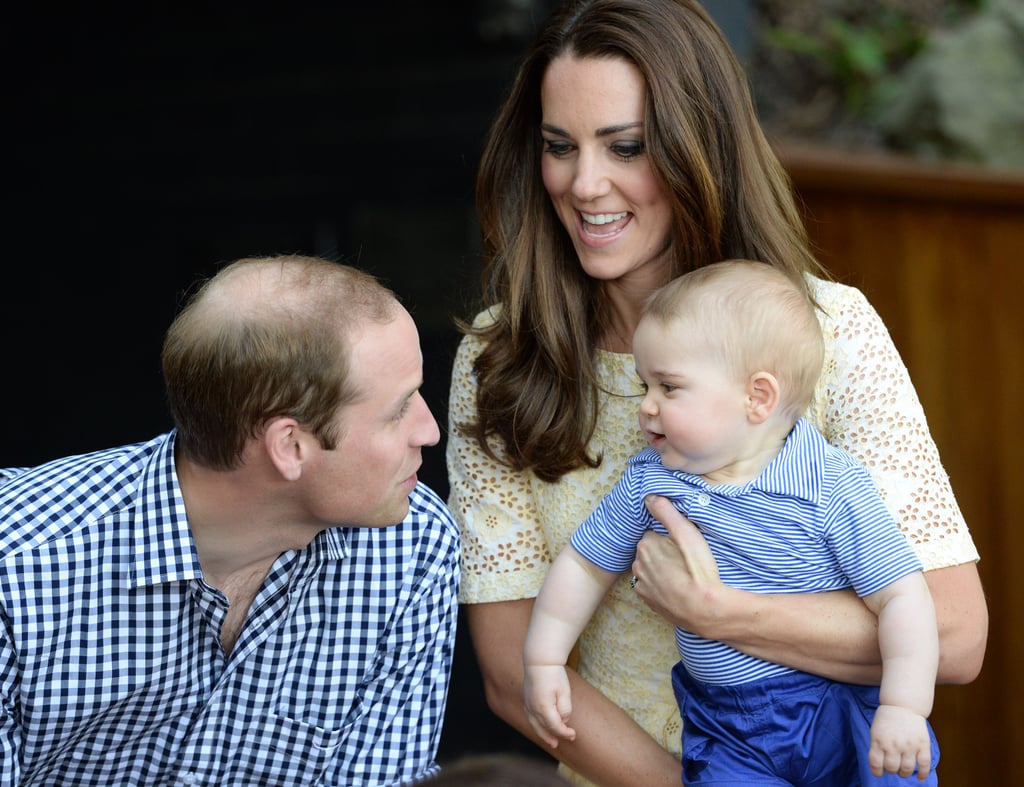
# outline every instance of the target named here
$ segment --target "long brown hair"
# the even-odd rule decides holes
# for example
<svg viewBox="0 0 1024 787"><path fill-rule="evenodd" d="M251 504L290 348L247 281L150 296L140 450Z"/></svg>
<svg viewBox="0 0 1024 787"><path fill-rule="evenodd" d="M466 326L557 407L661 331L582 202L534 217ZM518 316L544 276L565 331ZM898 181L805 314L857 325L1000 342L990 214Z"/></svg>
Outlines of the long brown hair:
<svg viewBox="0 0 1024 787"><path fill-rule="evenodd" d="M601 458L587 451L597 418L599 392L594 367L596 340L608 327L608 309L601 286L583 272L569 237L555 214L541 178L541 83L548 65L560 55L623 59L636 65L646 82L644 140L651 167L663 183L673 206L671 277L725 258L755 258L794 273L824 273L810 251L788 179L759 127L743 71L719 29L697 3L686 0L574 0L555 12L538 32L490 129L478 171L476 190L484 253L483 289L485 306L497 306L494 323L464 330L479 335L487 344L473 366L478 382L476 423L455 425L468 431L490 455L519 470L529 470L549 482L581 466L596 466Z"/></svg>

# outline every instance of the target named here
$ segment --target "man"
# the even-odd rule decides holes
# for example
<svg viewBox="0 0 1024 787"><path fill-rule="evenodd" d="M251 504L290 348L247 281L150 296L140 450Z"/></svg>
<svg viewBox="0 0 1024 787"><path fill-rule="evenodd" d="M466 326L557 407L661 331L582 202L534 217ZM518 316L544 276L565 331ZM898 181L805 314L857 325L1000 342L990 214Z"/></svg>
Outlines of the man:
<svg viewBox="0 0 1024 787"><path fill-rule="evenodd" d="M57 460L0 481L0 785L377 785L405 783L434 773L456 630L459 545L456 527L441 501L416 479L423 447L439 441L438 427L421 396L422 360L415 324L393 295L366 273L315 258L290 256L237 261L204 284L171 326L163 350L164 375L175 429L148 442Z"/></svg>

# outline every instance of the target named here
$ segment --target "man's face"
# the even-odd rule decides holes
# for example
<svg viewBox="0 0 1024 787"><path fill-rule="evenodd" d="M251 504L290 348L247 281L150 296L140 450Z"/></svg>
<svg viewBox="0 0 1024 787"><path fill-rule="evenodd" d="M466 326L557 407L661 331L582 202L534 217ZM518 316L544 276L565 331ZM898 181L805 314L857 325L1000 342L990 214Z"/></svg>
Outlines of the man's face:
<svg viewBox="0 0 1024 787"><path fill-rule="evenodd" d="M422 359L417 330L410 314L397 306L397 317L387 324L367 323L354 334L351 356L351 373L359 394L354 402L342 408L339 415L340 438L334 450L319 452L314 470L314 504L318 518L330 524L377 527L394 525L403 520L408 510L408 497L417 482L417 472L422 463L421 448L439 442L439 428L419 391L423 381Z"/></svg>

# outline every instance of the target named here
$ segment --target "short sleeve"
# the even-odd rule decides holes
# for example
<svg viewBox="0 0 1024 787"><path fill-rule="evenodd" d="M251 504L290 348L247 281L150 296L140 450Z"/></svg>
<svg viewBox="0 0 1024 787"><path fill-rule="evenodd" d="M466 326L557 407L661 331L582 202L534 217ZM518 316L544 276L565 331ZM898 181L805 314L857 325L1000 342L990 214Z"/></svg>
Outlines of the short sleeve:
<svg viewBox="0 0 1024 787"><path fill-rule="evenodd" d="M462 541L462 579L460 601L467 604L530 598L537 596L551 561L547 540L538 516L527 473L517 472L488 456L464 427L476 419L476 382L472 366L484 345L480 338L468 334L461 342L454 361L449 402L449 429L446 457L450 488L449 506L460 528ZM478 315L477 324L486 317Z"/></svg>
<svg viewBox="0 0 1024 787"><path fill-rule="evenodd" d="M832 444L850 453L868 469L884 501L927 570L952 566L978 559L978 554L931 436L919 398L903 362L881 318L859 290L845 285L814 280L811 288L824 313L819 313L826 347L824 368L808 416Z"/></svg>

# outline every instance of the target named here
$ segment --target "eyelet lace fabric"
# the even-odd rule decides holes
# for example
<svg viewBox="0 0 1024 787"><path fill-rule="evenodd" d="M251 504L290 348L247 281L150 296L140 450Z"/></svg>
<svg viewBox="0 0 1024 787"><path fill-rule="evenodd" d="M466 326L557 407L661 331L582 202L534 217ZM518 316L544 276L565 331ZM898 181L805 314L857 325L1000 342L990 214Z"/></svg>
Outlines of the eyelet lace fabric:
<svg viewBox="0 0 1024 787"><path fill-rule="evenodd" d="M464 337L455 360L451 388L447 455L450 490L449 504L462 531L462 603L471 604L536 597L552 559L567 543L569 536L618 480L629 457L646 446L636 418L641 394L631 355L597 351L596 366L601 388L599 420L590 448L604 457L598 468L577 470L553 484L537 480L530 472L518 473L488 458L476 443L461 435L456 425L474 420L476 386L471 367L483 344L475 337ZM812 290L824 313L819 313L826 347L824 368L807 415L831 443L847 451L867 466L882 496L927 570L978 560L978 554L953 493L907 371L881 319L859 290L845 285L813 279ZM670 670L678 659L671 625L654 615L622 579L613 588L580 639L578 672L627 712L665 748L679 755L681 726L671 686ZM481 325L490 317L484 312L476 318Z"/></svg>

